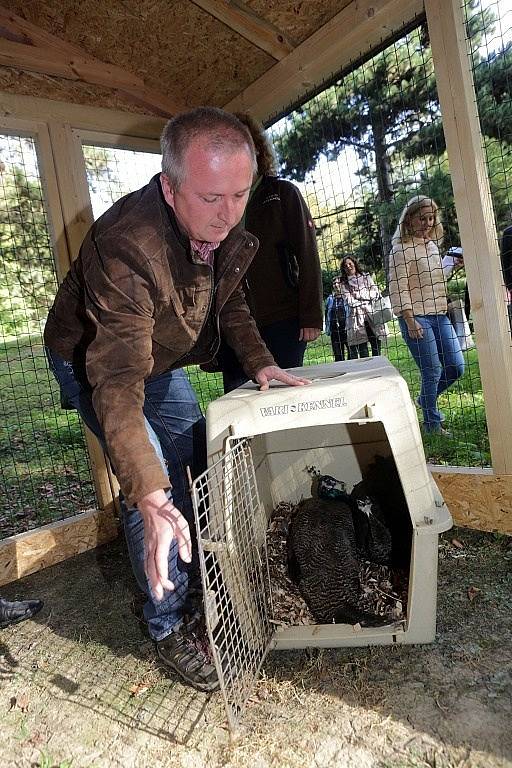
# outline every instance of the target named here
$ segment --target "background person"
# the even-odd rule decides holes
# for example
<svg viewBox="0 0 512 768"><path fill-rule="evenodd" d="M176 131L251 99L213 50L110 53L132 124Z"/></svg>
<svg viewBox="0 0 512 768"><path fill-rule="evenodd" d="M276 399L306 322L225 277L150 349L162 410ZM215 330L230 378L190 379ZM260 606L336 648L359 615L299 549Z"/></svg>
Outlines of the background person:
<svg viewBox="0 0 512 768"><path fill-rule="evenodd" d="M349 359L364 358L369 356L368 344L369 342L373 356L380 355L381 351L381 340L387 336L387 332L385 324L374 325L369 314L372 300L377 299L381 296L379 289L368 272L364 272L354 257L346 256L340 260L340 274L333 280L333 292L345 300L347 307L347 316L346 325L349 350Z"/></svg>
<svg viewBox="0 0 512 768"><path fill-rule="evenodd" d="M442 243L443 230L437 205L432 199L422 195L417 195L408 201L400 216L398 225L392 239L392 249L390 255L389 288L393 309L398 318L402 335L420 371L421 377L421 391L417 402L422 409L425 429L428 433L448 434L441 425L445 417L437 408L437 397L464 373L464 360L454 328L447 315L447 300L446 285L439 250Z"/></svg>
<svg viewBox="0 0 512 768"><path fill-rule="evenodd" d="M346 301L341 295L337 295L333 292L328 297L326 301L325 322L325 333L330 337L333 354L335 361L341 361L345 360L345 355L349 357L349 349L347 341L347 332L346 328L347 308Z"/></svg>
<svg viewBox="0 0 512 768"><path fill-rule="evenodd" d="M123 522L132 565L138 584L148 597L143 612L162 661L201 691L214 690L219 684L213 663L185 620L188 606L192 510L185 467L197 475L205 466L204 420L193 390L181 366L209 361L217 352L219 326L243 362L245 372L267 390L272 378L291 384L306 383L278 369L258 333L241 290L241 281L258 247L255 238L237 226L243 213L256 169L254 146L249 132L234 116L214 108L199 108L169 120L162 134L162 172L139 190L119 200L93 224L51 308L44 333L48 359L66 400L72 403L104 445L118 479L124 501Z"/></svg>
<svg viewBox="0 0 512 768"><path fill-rule="evenodd" d="M471 308L470 299L467 281L466 280L464 291L464 301L458 299L456 295L452 295L448 292L447 297L448 307L447 312L448 316L454 327L461 349L463 352L475 346L472 336L473 325L469 321ZM447 286L447 291L449 291L449 282L461 269L464 270L463 248L459 246L455 246L448 249L442 259L442 266Z"/></svg>
<svg viewBox="0 0 512 768"><path fill-rule="evenodd" d="M507 304L511 334L512 332L512 226L509 226L504 230L501 245L501 262L505 286L507 290L508 304Z"/></svg>
<svg viewBox="0 0 512 768"><path fill-rule="evenodd" d="M442 265L446 281L448 281L456 275L460 270L465 268L463 250L461 246L451 246L446 252L442 259ZM467 321L470 322L471 303L470 298L468 285L466 280L464 292L464 311ZM473 329L472 324L470 324L471 332ZM450 302L450 296L448 296L448 302Z"/></svg>
<svg viewBox="0 0 512 768"><path fill-rule="evenodd" d="M258 252L247 270L244 285L247 300L261 336L280 368L302 367L307 343L317 339L323 328L323 303L321 270L317 247L314 223L308 208L298 188L290 182L276 176L276 162L271 144L266 135L263 127L247 114L238 114L239 119L247 126L255 143L257 162L257 176L251 189L245 213L244 227L258 238L259 244ZM220 357L223 376L224 392L228 392L244 383L248 378L226 335Z"/></svg>

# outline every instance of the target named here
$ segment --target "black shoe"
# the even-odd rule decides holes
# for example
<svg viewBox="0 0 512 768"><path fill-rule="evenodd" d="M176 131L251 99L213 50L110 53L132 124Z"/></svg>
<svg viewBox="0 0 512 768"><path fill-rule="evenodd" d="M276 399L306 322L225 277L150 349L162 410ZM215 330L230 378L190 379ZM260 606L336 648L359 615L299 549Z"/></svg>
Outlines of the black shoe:
<svg viewBox="0 0 512 768"><path fill-rule="evenodd" d="M33 616L41 610L44 603L40 600L13 601L13 602L0 598L0 628L4 628L12 624L15 624Z"/></svg>
<svg viewBox="0 0 512 768"><path fill-rule="evenodd" d="M220 686L207 638L201 634L183 625L181 627L160 641L156 642L157 652L162 661L194 688L204 692L211 692L217 690Z"/></svg>

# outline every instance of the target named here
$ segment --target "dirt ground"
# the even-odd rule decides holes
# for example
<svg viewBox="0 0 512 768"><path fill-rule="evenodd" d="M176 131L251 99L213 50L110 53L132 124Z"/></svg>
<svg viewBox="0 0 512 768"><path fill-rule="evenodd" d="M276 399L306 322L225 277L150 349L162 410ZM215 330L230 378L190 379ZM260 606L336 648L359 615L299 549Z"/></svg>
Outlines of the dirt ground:
<svg viewBox="0 0 512 768"><path fill-rule="evenodd" d="M203 695L166 676L156 660L143 626L135 616L138 605L122 539L4 588L5 598L36 596L44 598L46 606L37 618L0 632L0 766L26 768L130 768L277 767L298 768L495 768L512 765L512 627L510 607L512 591L512 547L506 537L454 529L440 539L438 635L434 645L281 652L271 654L245 714L243 730L235 740L230 740L220 694Z"/></svg>

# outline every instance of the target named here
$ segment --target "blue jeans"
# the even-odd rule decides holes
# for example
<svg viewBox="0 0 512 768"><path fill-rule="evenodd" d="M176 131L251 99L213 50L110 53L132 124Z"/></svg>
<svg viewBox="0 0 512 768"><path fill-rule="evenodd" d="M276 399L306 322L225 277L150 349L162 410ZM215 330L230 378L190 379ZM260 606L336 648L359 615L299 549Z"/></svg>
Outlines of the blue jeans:
<svg viewBox="0 0 512 768"><path fill-rule="evenodd" d="M206 450L205 421L193 390L183 370L179 369L148 379L145 383L145 401L143 409L148 436L166 472L172 480L172 496L169 490L168 495L187 520L193 533L193 513L185 467L190 466L193 477L203 471L206 465ZM176 542L172 544L169 556L169 577L175 585L175 591L167 593L159 603L153 596L144 571L144 532L143 521L137 507L127 508L121 495L124 529L132 568L138 584L147 597L144 609L150 636L155 640L162 640L180 623L187 606L189 576L198 574L197 546L193 540L193 558L191 566L183 563L179 557ZM50 368L59 384L63 400L78 411L85 423L98 438L107 453L104 436L93 408L91 387L80 374L76 374L72 365L47 348L46 352Z"/></svg>
<svg viewBox="0 0 512 768"><path fill-rule="evenodd" d="M298 340L301 329L299 319L289 319L275 322L262 327L258 326L258 330L265 344L279 366L284 369L302 366L307 342ZM223 377L224 394L229 392L245 383L248 379L234 352L224 341L221 348L221 362Z"/></svg>
<svg viewBox="0 0 512 768"><path fill-rule="evenodd" d="M455 331L447 315L443 314L415 316L415 320L423 327L423 339L414 339L410 337L405 321L400 316L399 323L402 335L421 373L421 388L419 402L423 412L424 423L426 431L435 431L439 429L441 424L441 415L437 408L437 397L461 376L464 372L464 360Z"/></svg>

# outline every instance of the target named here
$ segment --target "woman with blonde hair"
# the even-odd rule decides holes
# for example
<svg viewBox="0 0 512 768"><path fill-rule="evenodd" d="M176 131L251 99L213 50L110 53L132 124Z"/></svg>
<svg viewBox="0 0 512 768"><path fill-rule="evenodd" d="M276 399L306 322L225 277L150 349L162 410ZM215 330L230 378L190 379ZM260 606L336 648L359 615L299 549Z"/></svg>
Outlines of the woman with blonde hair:
<svg viewBox="0 0 512 768"><path fill-rule="evenodd" d="M447 314L447 297L446 286L439 249L442 243L443 229L440 219L438 207L434 200L424 195L416 195L408 201L400 216L398 226L393 236L389 264L389 291L394 312L398 318L402 335L420 371L421 377L421 391L416 403L422 408L425 432L449 435L442 425L445 416L437 409L437 397L459 378L464 373L464 360L457 337Z"/></svg>

